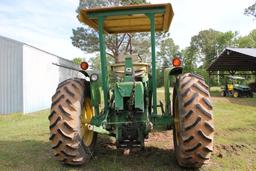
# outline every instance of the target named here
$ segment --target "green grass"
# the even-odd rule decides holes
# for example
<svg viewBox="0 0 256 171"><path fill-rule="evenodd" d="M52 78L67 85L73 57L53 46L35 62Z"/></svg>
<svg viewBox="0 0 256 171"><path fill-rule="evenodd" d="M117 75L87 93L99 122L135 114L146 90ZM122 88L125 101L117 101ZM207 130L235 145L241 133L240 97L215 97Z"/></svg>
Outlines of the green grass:
<svg viewBox="0 0 256 171"><path fill-rule="evenodd" d="M0 116L0 170L98 170L175 170L183 170L176 164L173 151L171 131L159 133L153 133L148 141L144 152L134 152L128 156L124 156L121 150L116 150L113 144L109 138L104 136L99 137L96 149L96 155L87 166L77 167L64 166L55 160L50 149L50 145L48 141L49 133L48 128L49 124L47 119L49 110L39 112L28 115L16 114ZM199 170L256 170L256 98L244 98L238 99L214 97L212 99L214 105L215 125L216 130L215 141L215 148L212 157L211 163Z"/></svg>
<svg viewBox="0 0 256 171"><path fill-rule="evenodd" d="M215 153L213 156L213 160L214 170L223 170L224 167L227 170L256 170L256 133L256 98L238 98L240 99L215 97L214 100L215 128L216 126L215 145Z"/></svg>

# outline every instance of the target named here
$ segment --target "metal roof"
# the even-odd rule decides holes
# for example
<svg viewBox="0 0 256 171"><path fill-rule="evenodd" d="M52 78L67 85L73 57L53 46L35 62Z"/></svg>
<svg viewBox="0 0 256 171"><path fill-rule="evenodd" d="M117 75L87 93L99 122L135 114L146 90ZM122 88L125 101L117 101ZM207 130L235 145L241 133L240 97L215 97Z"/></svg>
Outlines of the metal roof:
<svg viewBox="0 0 256 171"><path fill-rule="evenodd" d="M98 17L104 17L104 31L107 33L119 33L142 32L146 32L150 31L150 22L149 18L145 14L155 13L155 27L156 31L168 31L174 14L172 7L170 3L165 4L145 4L135 5L121 6L109 7L95 8L89 9L82 7L79 8L79 12L78 19L83 23L88 25L96 30L98 29Z"/></svg>
<svg viewBox="0 0 256 171"><path fill-rule="evenodd" d="M243 77L238 76L234 76L230 75L229 77L228 75L228 78L236 80L245 80L245 78Z"/></svg>
<svg viewBox="0 0 256 171"><path fill-rule="evenodd" d="M52 53L47 51L34 46L21 41L17 40L7 37L0 35L0 39L6 40L16 43L20 45L25 45L33 48L43 52L49 54L58 58L62 60L64 60L68 62L72 62L73 61L64 58Z"/></svg>
<svg viewBox="0 0 256 171"><path fill-rule="evenodd" d="M211 64L208 68L207 71L256 71L256 48L226 48Z"/></svg>

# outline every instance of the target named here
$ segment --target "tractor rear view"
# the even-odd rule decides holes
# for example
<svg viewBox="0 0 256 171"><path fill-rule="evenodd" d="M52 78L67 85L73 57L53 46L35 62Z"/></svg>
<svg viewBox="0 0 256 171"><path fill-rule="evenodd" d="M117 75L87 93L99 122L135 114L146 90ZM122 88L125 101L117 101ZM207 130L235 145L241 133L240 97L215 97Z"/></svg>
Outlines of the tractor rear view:
<svg viewBox="0 0 256 171"><path fill-rule="evenodd" d="M181 166L188 167L199 167L208 161L213 149L213 135L214 131L213 124L212 107L208 87L202 77L191 73L182 74L182 61L178 58L173 58L171 67L164 70L164 76L165 102L158 102L157 95L156 57L155 40L155 31L168 31L173 16L173 12L171 4L155 4L153 5L135 5L127 6L89 9L80 7L78 17L81 22L90 26L99 32L99 39L101 63L101 77L96 73L89 75L85 70L89 67L84 61L81 65L81 71L88 79L73 78L60 83L52 99L51 113L49 117L50 123L50 141L56 159L65 164L76 165L81 165L87 163L94 154L94 150L97 138L97 134L105 134L115 137L117 148L144 148L144 140L148 138L150 130L165 130L173 128L173 133L176 159ZM105 34L128 33L134 32L151 32L151 64L143 63L135 58L134 55L125 55L123 63L111 65L111 74L108 73L107 67L105 41ZM109 87L109 75L114 75L115 81L114 86ZM173 92L170 91L170 86L171 79L175 80ZM101 98L102 93L104 104L100 108ZM102 78L100 86L99 79Z"/></svg>

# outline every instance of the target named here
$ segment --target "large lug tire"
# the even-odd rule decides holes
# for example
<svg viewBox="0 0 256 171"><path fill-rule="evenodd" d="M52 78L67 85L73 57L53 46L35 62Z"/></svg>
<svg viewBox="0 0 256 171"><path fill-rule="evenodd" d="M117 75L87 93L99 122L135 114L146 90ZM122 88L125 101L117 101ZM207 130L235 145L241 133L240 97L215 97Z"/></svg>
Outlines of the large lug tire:
<svg viewBox="0 0 256 171"><path fill-rule="evenodd" d="M188 73L178 78L176 87L174 90L173 102L174 102L173 108L174 114L174 129L173 133L174 141L174 146L176 158L180 166L185 167L190 167L197 168L208 162L211 154L213 151L213 138L214 130L213 123L212 106L210 102L210 97L208 87L205 82L204 79L197 75Z"/></svg>
<svg viewBox="0 0 256 171"><path fill-rule="evenodd" d="M96 139L97 135L93 132L88 130L86 123L89 123L93 115L92 105L90 100L89 95L90 90L89 83L82 79L75 78L73 79L69 79L59 84L55 94L53 95L52 99L51 114L49 115L50 127L50 138L49 138L54 154L58 160L65 164L74 165L80 165L86 163L92 156L94 148L96 143Z"/></svg>

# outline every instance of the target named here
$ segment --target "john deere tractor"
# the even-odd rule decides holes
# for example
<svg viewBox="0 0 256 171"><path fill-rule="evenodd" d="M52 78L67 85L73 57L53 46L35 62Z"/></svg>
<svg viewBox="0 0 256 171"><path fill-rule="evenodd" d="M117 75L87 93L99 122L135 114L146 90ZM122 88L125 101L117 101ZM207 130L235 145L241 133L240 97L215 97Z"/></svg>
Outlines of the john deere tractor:
<svg viewBox="0 0 256 171"><path fill-rule="evenodd" d="M253 93L250 87L244 84L245 77L233 76L228 76L227 79L226 84L222 87L221 96L225 97L226 96L238 98L236 97L253 97Z"/></svg>
<svg viewBox="0 0 256 171"><path fill-rule="evenodd" d="M59 84L55 93L52 98L51 112L49 116L50 124L50 140L55 158L65 164L74 165L81 165L87 163L94 154L97 134L106 134L115 138L117 148L144 148L144 142L149 136L149 132L153 130L162 130L173 129L174 148L177 161L181 166L188 167L199 167L208 161L213 150L213 137L214 131L212 109L208 87L202 77L198 75L190 73L182 74L182 60L176 57L172 58L172 65L164 70L164 102L158 101L157 94L156 53L155 42L155 32L168 31L173 17L173 12L171 4L149 4L145 5L136 5L112 7L88 9L81 7L78 14L79 21L95 29L99 34L99 41L101 65L100 77L97 73L88 74L87 69L89 65L85 62L81 63L81 68L80 72L84 74L85 79L77 78L69 79ZM105 34L130 33L136 32L151 32L151 63L144 63L135 59L133 54L124 56L123 63L118 63L111 66L111 73L108 73L106 57ZM114 75L115 81L113 86L109 86L109 74ZM175 82L172 90L170 83ZM166 141L172 141L167 138Z"/></svg>

